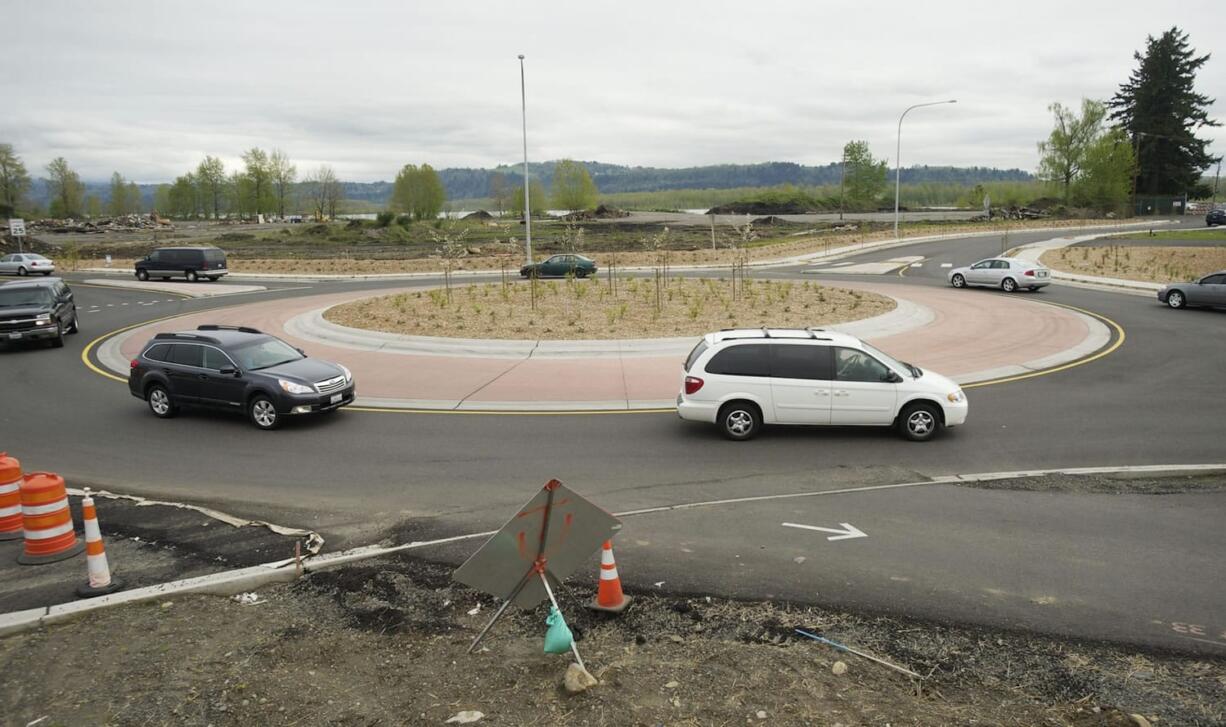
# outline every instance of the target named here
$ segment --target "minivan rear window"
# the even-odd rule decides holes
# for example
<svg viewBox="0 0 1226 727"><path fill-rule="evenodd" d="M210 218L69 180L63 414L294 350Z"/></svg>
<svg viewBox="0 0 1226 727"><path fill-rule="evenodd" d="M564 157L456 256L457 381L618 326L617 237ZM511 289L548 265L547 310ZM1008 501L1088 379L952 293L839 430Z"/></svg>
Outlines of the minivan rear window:
<svg viewBox="0 0 1226 727"><path fill-rule="evenodd" d="M761 344L742 344L727 348L717 353L705 367L707 373L711 374L766 377L770 375L770 346Z"/></svg>
<svg viewBox="0 0 1226 727"><path fill-rule="evenodd" d="M204 259L208 262L214 263L219 262L225 262L225 256L223 251L218 249L209 249L204 251Z"/></svg>
<svg viewBox="0 0 1226 727"><path fill-rule="evenodd" d="M684 371L688 373L696 361L709 347L705 339L699 340L699 342L690 353L687 358L684 365Z"/></svg>

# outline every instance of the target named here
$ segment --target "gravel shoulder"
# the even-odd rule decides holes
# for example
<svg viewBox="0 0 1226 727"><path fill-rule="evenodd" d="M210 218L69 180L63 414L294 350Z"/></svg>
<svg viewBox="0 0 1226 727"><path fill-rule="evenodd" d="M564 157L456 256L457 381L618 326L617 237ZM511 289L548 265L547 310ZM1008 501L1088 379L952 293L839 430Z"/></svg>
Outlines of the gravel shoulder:
<svg viewBox="0 0 1226 727"><path fill-rule="evenodd" d="M450 581L448 569L408 558L389 558L319 574L261 591L254 606L207 595L108 610L90 618L0 639L0 711L10 723L145 725L441 724L464 709L484 712L480 725L619 725L768 723L830 725L1136 725L1135 713L1154 724L1213 725L1226 719L1226 662L1140 653L1112 647L772 603L751 603L643 594L620 619L595 617L573 605L590 594L562 592L567 615L597 686L576 697L559 688L568 657L542 654L543 611L509 613L474 656L463 652L497 604ZM803 628L923 674L922 684L867 660L795 636L793 628Z"/></svg>

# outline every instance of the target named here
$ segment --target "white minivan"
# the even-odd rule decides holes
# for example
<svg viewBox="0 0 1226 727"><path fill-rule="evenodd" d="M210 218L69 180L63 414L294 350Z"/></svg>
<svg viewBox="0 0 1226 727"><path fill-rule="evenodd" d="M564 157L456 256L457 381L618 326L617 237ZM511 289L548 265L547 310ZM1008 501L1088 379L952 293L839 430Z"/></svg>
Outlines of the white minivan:
<svg viewBox="0 0 1226 727"><path fill-rule="evenodd" d="M762 329L727 330L705 335L685 361L680 393L675 403L682 419L716 423L730 440L749 440L766 424L861 426L897 426L903 436L916 442L931 439L941 428L959 426L966 420L969 405L961 388L948 378L895 359L853 336L816 329Z"/></svg>

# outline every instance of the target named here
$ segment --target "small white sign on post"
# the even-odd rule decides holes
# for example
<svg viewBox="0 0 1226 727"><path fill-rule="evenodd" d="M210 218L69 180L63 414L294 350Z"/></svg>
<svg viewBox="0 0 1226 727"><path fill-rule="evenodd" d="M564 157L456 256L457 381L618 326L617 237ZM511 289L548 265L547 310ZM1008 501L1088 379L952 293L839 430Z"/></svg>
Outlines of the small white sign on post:
<svg viewBox="0 0 1226 727"><path fill-rule="evenodd" d="M106 267L111 267L112 263L112 257L110 254L106 254L108 255L105 255L105 263Z"/></svg>
<svg viewBox="0 0 1226 727"><path fill-rule="evenodd" d="M9 231L12 236L17 237L24 236L26 233L24 219L10 218L8 221Z"/></svg>

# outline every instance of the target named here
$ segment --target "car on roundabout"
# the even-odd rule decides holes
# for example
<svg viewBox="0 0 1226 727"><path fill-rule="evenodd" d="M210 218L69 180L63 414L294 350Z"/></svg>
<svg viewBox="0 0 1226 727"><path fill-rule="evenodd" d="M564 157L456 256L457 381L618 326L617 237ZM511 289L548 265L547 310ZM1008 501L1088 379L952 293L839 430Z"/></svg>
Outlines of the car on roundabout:
<svg viewBox="0 0 1226 727"><path fill-rule="evenodd" d="M732 329L706 334L689 354L683 366L681 390L676 399L676 411L682 419L716 424L729 440L750 440L767 424L895 427L906 440L928 441L943 429L963 425L968 413L968 400L959 385L946 377L897 360L854 336L814 328L794 329L756 329Z"/></svg>
<svg viewBox="0 0 1226 727"><path fill-rule="evenodd" d="M951 269L948 274L948 281L954 288L963 288L973 286L996 287L1009 294L1023 288L1033 291L1051 284L1050 269L1031 261L1015 258L997 257L979 261L971 265Z"/></svg>
<svg viewBox="0 0 1226 727"><path fill-rule="evenodd" d="M11 274L19 276L26 276L37 272L49 277L55 270L54 261L40 254L30 253L13 253L0 257L0 273Z"/></svg>
<svg viewBox="0 0 1226 727"><path fill-rule="evenodd" d="M27 281L13 282L0 286L0 342L15 343L45 341L55 348L63 348L65 335L79 333L79 318L73 293L67 284L58 277Z"/></svg>
<svg viewBox="0 0 1226 727"><path fill-rule="evenodd" d="M182 406L197 406L243 412L257 429L276 430L290 416L333 412L355 401L355 384L352 372L343 365L306 356L305 352L277 338L250 327L200 325L195 331L157 333L131 361L128 383L131 395L146 401L152 413L159 418L174 417Z"/></svg>
<svg viewBox="0 0 1226 727"><path fill-rule="evenodd" d="M1209 211L1206 215L1206 227L1212 227L1218 225L1226 225L1226 207L1219 207Z"/></svg>
<svg viewBox="0 0 1226 727"><path fill-rule="evenodd" d="M519 273L524 277L560 277L571 275L581 278L596 274L597 268L595 261L582 255L571 254L554 255L543 261L522 266Z"/></svg>
<svg viewBox="0 0 1226 727"><path fill-rule="evenodd" d="M1182 282L1168 284L1158 291L1157 296L1159 301L1174 309L1182 309L1188 307L1226 307L1226 270L1213 273L1193 282Z"/></svg>

